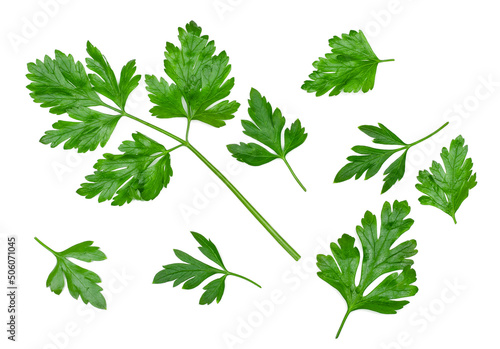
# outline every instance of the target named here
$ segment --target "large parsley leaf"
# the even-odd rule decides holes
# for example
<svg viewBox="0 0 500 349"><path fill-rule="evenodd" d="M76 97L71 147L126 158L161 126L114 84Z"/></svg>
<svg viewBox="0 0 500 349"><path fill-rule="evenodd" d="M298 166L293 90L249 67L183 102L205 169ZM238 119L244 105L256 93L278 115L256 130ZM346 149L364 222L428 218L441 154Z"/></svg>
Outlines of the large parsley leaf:
<svg viewBox="0 0 500 349"><path fill-rule="evenodd" d="M56 252L42 242L37 238L34 239L38 242L56 257L57 263L55 267L49 275L47 280L46 285L53 292L59 296L64 288L66 279L68 289L72 297L76 299L80 297L85 304L90 303L95 307L101 309L106 309L106 301L101 292L103 289L97 284L101 282L100 276L91 271L83 268L73 263L68 258L78 259L85 262L100 261L105 260L107 256L96 246L92 246L94 241L86 241L75 245L61 252Z"/></svg>
<svg viewBox="0 0 500 349"><path fill-rule="evenodd" d="M95 90L94 90L86 73L83 65L80 61L75 62L72 55L66 55L60 51L55 50L55 60L46 55L43 61L37 59L35 63L28 63L28 79L32 81L27 87L31 91L30 95L36 103L41 103L41 106L50 108L50 112L54 114L62 114L75 107L86 107L102 105L102 102Z"/></svg>
<svg viewBox="0 0 500 349"><path fill-rule="evenodd" d="M150 99L155 105L150 111L155 116L162 118L185 117L190 121L198 120L215 127L225 126L225 120L232 119L239 106L237 102L224 100L229 94L234 84L234 78L227 79L231 69L227 54L223 51L216 55L214 42L209 40L207 35L201 35L202 28L192 21L186 25L186 29L179 28L179 34L180 48L171 43L167 42L165 56L165 71L174 83L170 85L164 78L159 79L154 76L146 76L147 89L150 93Z"/></svg>
<svg viewBox="0 0 500 349"><path fill-rule="evenodd" d="M420 184L416 184L416 188L420 191L425 194L419 198L420 203L424 205L430 205L438 208L452 217L455 224L457 223L455 215L457 211L463 202L469 195L469 191L477 185L476 178L476 174L472 170L473 164L471 158L466 158L468 149L462 136L458 136L457 138L451 141L450 149L442 148L441 157L444 167L439 162L433 161L430 172L426 170L420 171L417 178Z"/></svg>
<svg viewBox="0 0 500 349"><path fill-rule="evenodd" d="M111 204L120 206L133 200L151 200L158 196L161 190L167 186L173 174L170 161L170 153L165 147L146 136L138 132L132 135L134 141L124 141L118 149L124 153L117 155L106 153L103 159L98 160L94 167L96 170L93 174L86 177L87 183L83 183L77 193L89 199L99 195L98 201L113 200Z"/></svg>
<svg viewBox="0 0 500 349"><path fill-rule="evenodd" d="M335 36L328 41L332 51L313 63L313 67L317 69L309 76L311 79L304 82L301 88L309 92L315 92L316 96L320 96L330 91L329 96L339 95L342 92L357 92L361 90L365 93L374 88L376 71L379 63L384 62L393 61L393 59L385 60L381 60L375 55L362 31L357 32L352 29L349 34L342 34L342 37Z"/></svg>
<svg viewBox="0 0 500 349"><path fill-rule="evenodd" d="M338 172L333 183L339 183L348 180L354 176L357 181L366 171L365 180L370 178L377 174L384 163L393 155L398 152L404 151L384 172L384 184L382 190L383 193L390 189L395 183L403 178L405 171L406 156L410 148L426 140L434 135L444 128L449 123L446 123L437 130L425 137L415 142L408 144L404 142L395 134L379 122L378 126L365 125L358 127L362 132L373 138L373 142L377 144L390 145L398 146L397 148L387 149L382 149L365 146L354 146L351 150L360 155L355 155L347 157L348 163Z"/></svg>
<svg viewBox="0 0 500 349"><path fill-rule="evenodd" d="M41 103L41 107L49 107L51 113L58 114L67 113L70 118L77 121L67 121L61 120L53 124L53 130L47 131L40 141L53 147L63 143L65 149L75 148L79 152L94 151L99 145L105 146L120 119L123 115L126 102L129 95L138 85L141 76L135 74L136 69L134 60L129 61L122 69L119 82L106 59L97 48L88 41L86 50L91 57L86 59L87 67L97 74L87 74L83 65L80 61L75 62L71 55L66 55L59 51L55 51L55 59L46 56L43 62L39 60L28 64L28 79L32 81L27 87L32 91L30 95L36 103ZM112 115L88 108L98 106L109 107L120 114ZM115 103L119 109L109 106L100 98L99 94L108 98Z"/></svg>
<svg viewBox="0 0 500 349"><path fill-rule="evenodd" d="M416 281L416 273L411 267L414 261L409 258L417 253L415 240L409 240L393 246L403 233L407 232L413 224L413 219L404 219L411 211L406 201L399 202L395 201L392 208L389 202L384 203L381 214L380 234L378 232L377 217L367 210L361 222L361 226L356 226L356 232L362 245L363 255L360 280L357 286L355 281L360 259L360 252L354 245L355 239L345 233L338 241L338 245L332 241L331 246L332 255L317 255L318 276L339 291L347 303L347 311L336 336L338 338L346 320L350 313L359 309L366 309L385 314L394 314L409 302L405 300L395 300L417 294L418 288L412 284ZM390 272L372 291L365 295L367 289L376 279Z"/></svg>
<svg viewBox="0 0 500 349"><path fill-rule="evenodd" d="M175 254L183 263L176 263L163 266L164 269L158 272L154 277L153 284L159 284L174 281L173 286L175 287L183 283L183 289L192 289L197 287L208 278L217 274L222 274L221 277L213 280L204 286L205 291L202 295L199 302L201 304L210 304L215 300L219 303L223 295L225 288L225 281L228 276L235 276L248 281L259 287L256 283L240 275L228 271L224 265L221 257L216 247L211 240L207 239L199 233L191 232L193 236L200 245L199 250L209 259L217 264L221 269L215 268L196 259L184 252L174 249Z"/></svg>
<svg viewBox="0 0 500 349"><path fill-rule="evenodd" d="M272 152L258 144L254 143L249 143L231 144L227 146L228 149L237 160L253 166L259 166L267 163L275 159L281 158L285 163L300 186L306 191L306 190L293 171L286 158L287 154L294 149L303 144L307 137L307 134L298 119L293 123L290 128L285 129L283 137L283 129L286 121L278 107L273 112L271 104L256 90L252 88L250 93L249 106L248 111L252 121L246 120L242 120L242 125L244 129L243 133L256 140L271 149Z"/></svg>

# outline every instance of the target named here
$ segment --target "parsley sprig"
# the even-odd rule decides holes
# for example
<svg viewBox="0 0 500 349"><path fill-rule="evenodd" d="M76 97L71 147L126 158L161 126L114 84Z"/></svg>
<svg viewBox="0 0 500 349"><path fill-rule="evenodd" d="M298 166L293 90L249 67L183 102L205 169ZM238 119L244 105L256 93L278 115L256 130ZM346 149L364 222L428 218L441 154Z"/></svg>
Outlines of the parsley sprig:
<svg viewBox="0 0 500 349"><path fill-rule="evenodd" d="M47 278L46 285L55 294L60 295L66 285L71 296L75 299L81 298L85 305L89 303L95 307L101 309L106 309L106 301L101 292L104 289L97 283L101 283L101 278L95 273L79 266L68 259L69 258L75 259L86 262L101 261L106 260L106 256L97 246L93 246L93 241L86 241L75 245L62 251L57 252L45 244L35 236L35 240L47 250L53 254L57 261L56 265Z"/></svg>
<svg viewBox="0 0 500 349"><path fill-rule="evenodd" d="M54 114L67 114L73 121L58 121L53 126L53 130L47 131L40 141L53 147L63 143L65 149L76 149L80 152L85 152L106 144L119 120L124 117L134 120L174 140L177 144L169 149L151 138L138 132L133 135L133 140L123 142L119 149L121 154L104 154L104 158L96 162L94 174L86 177L87 181L77 192L87 198L98 197L99 201L112 200L112 205L122 205L133 200L152 200L169 184L172 174L171 153L182 147L187 148L218 177L272 236L294 259L298 260L300 256L280 235L221 172L193 146L188 137L191 123L196 120L215 127L223 127L226 120L232 119L239 106L238 102L226 100L234 84L234 78L228 78L231 68L227 54L223 51L215 55L215 45L195 22L190 22L183 28L179 28L180 47L167 42L164 62L166 74L172 82L151 75L145 76L150 99L154 106L150 111L152 115L161 118L183 117L187 120L186 134L183 138L127 112L125 107L128 96L138 85L141 76L135 74L136 68L134 60L129 61L122 69L118 78L103 54L89 42L86 49L90 57L86 59L87 66L93 73L88 75L82 63L70 56L56 50L54 59L48 56L28 65L31 97ZM109 114L102 112L91 107L103 107L109 110ZM105 96L114 106L100 97Z"/></svg>
<svg viewBox="0 0 500 349"><path fill-rule="evenodd" d="M354 176L357 181L365 172L365 181L378 173L384 163L393 155L399 152L403 152L397 159L390 164L384 172L384 183L381 193L385 193L398 181L403 178L405 172L407 152L413 147L427 140L439 132L450 123L446 123L430 134L412 143L407 143L403 141L394 133L380 123L376 126L368 125L363 125L359 127L361 131L373 139L373 143L377 144L398 146L391 149L383 148L374 148L366 146L355 146L351 149L358 155L352 155L347 157L348 163L340 169L335 178L333 183L339 183L350 179Z"/></svg>
<svg viewBox="0 0 500 349"><path fill-rule="evenodd" d="M218 304L224 295L225 285L225 281L228 276L233 276L247 281L260 288L262 287L255 282L241 275L228 271L224 264L217 248L213 242L197 232L190 232L196 241L200 244L199 249L203 255L218 265L219 269L202 262L188 254L180 250L174 249L175 254L183 263L176 263L164 265L162 270L157 273L153 280L153 284L161 284L173 281L173 287L183 284L183 289L192 289L197 287L207 279L214 275L222 275L221 277L213 280L206 284L203 288L205 291L202 295L199 302L200 305L211 304L215 299Z"/></svg>

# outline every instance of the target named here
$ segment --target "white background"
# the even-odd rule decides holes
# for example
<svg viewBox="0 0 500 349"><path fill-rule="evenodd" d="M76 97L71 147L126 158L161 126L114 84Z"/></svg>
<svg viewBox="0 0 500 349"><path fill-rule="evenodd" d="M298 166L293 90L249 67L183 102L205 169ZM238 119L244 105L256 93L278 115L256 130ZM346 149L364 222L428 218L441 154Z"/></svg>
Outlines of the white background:
<svg viewBox="0 0 500 349"><path fill-rule="evenodd" d="M1 330L0 347L15 348L233 348L389 348L490 347L497 342L499 305L494 296L500 285L497 275L499 229L494 223L498 214L497 138L499 125L500 63L498 7L494 1L369 0L361 1L263 1L259 0L181 1L28 1L4 2L0 15L2 26L0 65L2 106L0 148L2 153L0 224L1 237L0 284L6 284L5 236L12 233L19 237L19 342L7 343L5 331ZM298 264L292 260L226 188L222 188L206 167L184 148L172 154L174 174L170 185L153 202L134 202L121 208L85 199L74 193L103 152L116 152L119 144L138 130L169 146L172 141L127 119L121 121L106 148L83 154L39 144L38 139L59 118L32 102L27 89L26 64L58 49L83 61L87 39L102 50L116 71L129 59L137 59L138 73L163 76L162 63L165 41L177 43L177 28L194 19L222 51L228 52L236 84L230 96L243 104L235 118L220 130L196 122L189 139L221 170L234 163L225 145L246 140L239 120L247 118L247 100L250 87L255 87L280 109L290 122L299 116L309 135L307 142L288 157L309 192L303 193L279 161L257 168L240 163L238 172L228 176L247 198L304 257ZM353 235L366 209L379 215L383 201L409 200L415 225L404 237L417 239L419 252L414 258L420 292L395 316L360 310L350 315L339 340L333 339L346 308L340 293L316 277L315 256L344 233ZM373 92L317 98L299 88L313 69L311 63L328 51L328 39L353 29L363 29L377 56L397 60L379 67ZM369 139L356 128L360 125L382 122L406 141L418 140L448 121L452 122L441 134L410 151L405 178L382 196L382 173L367 181L351 181L333 185L332 180L355 144L369 145ZM418 204L419 192L414 188L417 172L439 158L440 149L461 133L465 138L478 175L478 185L457 213L458 225L438 209ZM167 285L151 285L152 278L162 265L177 261L171 249L177 248L202 258L189 231L197 231L214 240L228 268L258 281L263 290L238 279L228 279L221 304L197 305L202 289L187 291ZM56 259L34 241L34 235L58 251L85 240L94 240L108 256L107 261L81 265L99 273L107 290L108 310L100 312L73 299L66 290L58 297L45 288L46 279ZM178 134L183 134L184 120L156 120L147 113L151 106L142 84L130 99L129 111ZM182 216L181 207L203 204L196 214ZM214 189L218 193L204 203L196 193ZM0 323L7 322L6 297L1 297ZM274 294L281 294L278 305L268 306ZM489 79L495 82L489 93L483 82ZM459 116L455 108L470 110ZM228 345L228 337L239 344Z"/></svg>

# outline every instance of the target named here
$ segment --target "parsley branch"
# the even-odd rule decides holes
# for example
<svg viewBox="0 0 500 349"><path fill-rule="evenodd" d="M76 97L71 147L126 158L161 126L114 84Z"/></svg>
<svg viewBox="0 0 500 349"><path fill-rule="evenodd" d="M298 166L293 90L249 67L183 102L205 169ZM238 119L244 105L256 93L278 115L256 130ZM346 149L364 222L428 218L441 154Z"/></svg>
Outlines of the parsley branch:
<svg viewBox="0 0 500 349"><path fill-rule="evenodd" d="M234 78L228 78L231 68L227 54L223 51L217 54L214 42L209 40L208 35L201 35L202 29L191 21L185 28L179 28L180 47L167 41L164 64L166 74L173 82L150 75L145 77L149 97L154 106L150 111L153 116L162 119L180 117L187 118L185 139L125 111L127 98L138 85L141 77L135 74L136 69L134 60L129 61L122 69L118 79L104 55L93 44L87 43L87 51L90 57L86 59L87 68L95 73L88 74L83 64L69 55L56 51L54 60L48 56L29 65L27 77L32 82L27 86L34 101L50 109L51 113L59 115L65 113L75 121L59 121L42 137L41 142L55 147L63 142L65 150L74 148L81 152L91 151L106 144L121 117L127 117L153 129L176 141L177 145L168 149L154 140L138 132L132 135L133 140L124 141L119 148L122 153L117 155L107 153L94 166L94 173L86 177L88 182L82 184L77 193L87 198L98 197L99 202L112 200L112 205L121 205L136 200L148 201L154 199L168 185L173 174L170 152L181 147L186 147L197 157L222 181L283 248L296 260L301 257L275 230L222 173L205 158L188 140L191 121L198 120L214 127L222 127L232 118L240 106L239 102L226 100L234 84ZM298 123L290 130L288 151L301 144L305 139L304 129ZM118 115L109 115L90 108L103 106L113 111ZM111 106L102 100L101 96L106 97L115 104ZM285 150L287 147L287 136L285 131Z"/></svg>

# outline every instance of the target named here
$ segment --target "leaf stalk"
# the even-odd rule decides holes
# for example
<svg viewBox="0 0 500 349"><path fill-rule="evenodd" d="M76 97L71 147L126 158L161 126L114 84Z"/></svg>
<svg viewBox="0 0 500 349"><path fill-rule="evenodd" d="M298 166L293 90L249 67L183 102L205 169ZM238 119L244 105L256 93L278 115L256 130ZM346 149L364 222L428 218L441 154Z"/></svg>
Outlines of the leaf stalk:
<svg viewBox="0 0 500 349"><path fill-rule="evenodd" d="M290 172L296 181L300 186L303 190L305 192L307 192L307 190L303 184L301 182L297 176L288 162L284 156L282 158L284 162L288 168Z"/></svg>
<svg viewBox="0 0 500 349"><path fill-rule="evenodd" d="M345 315L339 328L335 338L338 339L339 336L349 315L351 311L352 310L348 309Z"/></svg>
<svg viewBox="0 0 500 349"><path fill-rule="evenodd" d="M53 254L57 256L58 254L58 253L45 244L40 240L36 237L34 237L35 240L46 249L52 253Z"/></svg>
<svg viewBox="0 0 500 349"><path fill-rule="evenodd" d="M227 272L227 275L230 275L240 278L249 282L260 288L262 288L259 284L255 282L248 278L238 274L230 272Z"/></svg>

